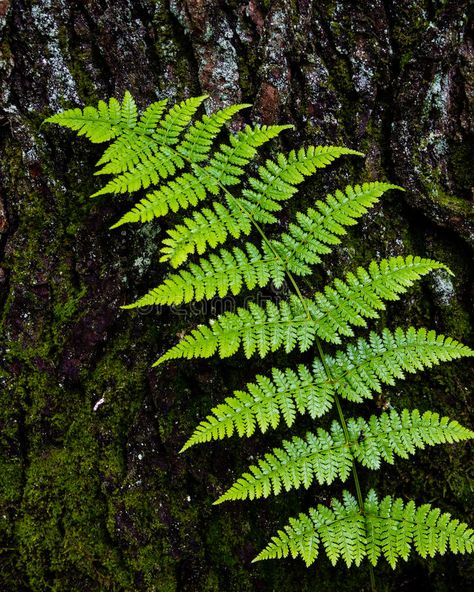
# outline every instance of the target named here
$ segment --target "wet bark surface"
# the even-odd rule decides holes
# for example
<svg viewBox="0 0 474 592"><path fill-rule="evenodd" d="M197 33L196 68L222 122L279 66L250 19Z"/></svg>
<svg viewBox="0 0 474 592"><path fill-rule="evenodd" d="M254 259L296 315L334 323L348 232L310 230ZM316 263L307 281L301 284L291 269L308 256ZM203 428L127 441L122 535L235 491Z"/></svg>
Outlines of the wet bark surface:
<svg viewBox="0 0 474 592"><path fill-rule="evenodd" d="M287 429L241 442L232 440L177 454L197 421L215 404L271 364L284 365L284 356L275 356L265 364L241 360L174 363L152 371L151 362L209 310L147 310L135 314L119 309L163 278L157 252L166 222L110 231L109 226L131 205L131 197L88 199L100 185L92 173L99 150L68 132L40 124L46 116L70 106L80 106L130 90L141 107L167 96L172 101L207 92L209 111L242 100L254 105L246 120L296 125L279 147L338 143L366 152L365 161L348 160L306 184L293 208L301 209L317 197L346 183L388 178L408 191L391 195L351 232L347 241L312 279L312 286L376 257L413 253L438 259L452 267L454 278L440 271L414 289L378 324L428 326L472 345L474 81L473 2L407 0L366 2L293 0L222 2L216 0L126 1L3 0L0 4L0 424L1 462L0 497L0 589L28 591L221 591L368 590L367 569L332 568L324 557L311 570L292 560L254 565L250 561L288 517L341 493L340 484L262 501L212 507L211 502L248 466L249 458L288 437ZM473 471L468 445L437 447L363 477L363 487L434 504L464 520L473 523ZM462 362L446 365L385 390L384 396L366 404L364 414L386 405L435 410L472 427L472 366ZM381 563L376 572L380 590L469 590L474 584L474 572L470 558L449 556L423 561L414 557L393 572ZM312 423L301 418L296 430L302 435ZM361 412L360 406L346 409L349 416Z"/></svg>

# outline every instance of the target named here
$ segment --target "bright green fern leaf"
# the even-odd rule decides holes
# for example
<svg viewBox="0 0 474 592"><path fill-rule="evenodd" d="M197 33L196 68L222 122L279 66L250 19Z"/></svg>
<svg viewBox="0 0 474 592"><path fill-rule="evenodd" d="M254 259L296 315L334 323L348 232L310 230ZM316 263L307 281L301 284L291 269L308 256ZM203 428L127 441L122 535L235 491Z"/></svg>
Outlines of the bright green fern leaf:
<svg viewBox="0 0 474 592"><path fill-rule="evenodd" d="M51 123L55 123L73 130L77 131L78 135L85 135L92 143L102 143L114 138L119 135L122 131L132 129L136 124L136 108L134 100L127 90L121 105L115 98L111 98L107 104L103 101L99 101L97 108L91 106L87 106L82 110L78 108L66 110L48 118L44 121Z"/></svg>
<svg viewBox="0 0 474 592"><path fill-rule="evenodd" d="M252 465L215 503L219 504L225 501L260 498L278 494L282 491L288 491L302 486L307 489L315 479L320 484L331 483L337 478L345 481L351 473L353 458L350 448L346 444L343 428L337 422L333 422L330 433L319 428L316 434L307 433L305 439L295 437L290 441L284 441L282 447L273 449L272 454L268 453L256 465Z"/></svg>
<svg viewBox="0 0 474 592"><path fill-rule="evenodd" d="M160 261L169 261L173 267L179 267L190 255L196 251L200 254L204 253L208 247L214 248L225 241L229 235L235 238L250 234L252 227L250 220L232 203L227 207L215 201L212 209L204 208L194 213L192 218L185 218L183 223L168 231L169 238L163 240L162 255Z"/></svg>
<svg viewBox="0 0 474 592"><path fill-rule="evenodd" d="M172 305L213 298L216 294L223 297L230 292L234 295L239 294L244 285L249 289L259 286L263 287L273 280L275 287L280 287L284 281L285 273L284 266L279 257L274 255L264 242L261 251L251 243L246 243L245 247L246 251L236 247L230 251L223 249L217 254L211 254L206 258L201 258L197 264L191 263L187 268L169 276L163 283L133 304L122 308L130 308L160 304Z"/></svg>
<svg viewBox="0 0 474 592"><path fill-rule="evenodd" d="M176 104L173 107L160 122L154 134L154 137L159 145L164 146L173 146L178 144L181 134L192 120L192 118L202 103L207 98L207 94L202 96L191 98Z"/></svg>
<svg viewBox="0 0 474 592"><path fill-rule="evenodd" d="M427 445L457 442L474 438L474 433L446 417L440 418L438 414L428 411L422 414L416 409L411 412L405 408L401 413L393 410L389 413L382 413L379 417L373 416L367 421L361 418L347 420L349 440L347 441L342 427L339 422L333 421L330 432L318 428L317 434L308 433L305 439L295 437L290 441L283 442L282 448L276 448L255 465L250 466L248 471L223 495L215 503L232 500L252 499L277 495L283 490L287 491L301 487L308 488L315 479L320 484L331 483L337 478L345 481L349 477L354 460L371 469L379 469L382 460L393 464L395 455L407 458L409 454L414 454L417 448L423 448Z"/></svg>
<svg viewBox="0 0 474 592"><path fill-rule="evenodd" d="M281 446L257 460L216 502L267 497L294 489L353 478L357 499L347 491L329 507L322 505L292 520L255 559L300 556L310 566L323 548L333 565L341 558L347 566L360 564L365 558L374 566L383 555L393 568L400 558L407 559L413 547L423 558L448 551L459 553L474 551L474 532L439 510L386 496L381 502L372 490L364 501L359 471L375 470L399 457L406 458L429 445L458 442L472 438L474 434L455 421L431 411L396 410L345 420L343 402L362 403L406 375L439 363L474 354L471 349L450 338L425 329L401 328L370 333L330 355L324 352L322 341L338 344L383 311L387 301L397 300L421 277L434 270L450 271L443 264L417 256L397 257L371 262L320 290L313 298L304 297L296 278L311 275L314 266L339 243L349 227L376 205L385 191L402 188L389 183L363 183L333 191L323 199L315 198L306 211L298 211L289 223L279 214L305 178L344 155L362 155L353 149L330 146L311 146L257 160L259 149L292 125L247 126L218 145L224 125L248 105L234 105L197 119L195 115L206 97L189 98L167 109L167 100L154 102L140 116L133 98L127 91L121 103L115 99L82 109L71 109L47 119L76 131L94 142L112 141L98 162L97 175L112 175L108 183L94 195L129 193L148 189L112 228L128 223L144 223L173 213L160 249L161 260L180 270L169 273L161 284L127 308L148 305L176 305L239 293L272 284L279 289L286 282L290 295L261 306L255 303L225 313L194 330L161 356L155 365L178 358L230 357L242 349L245 356L265 356L278 350L318 353L311 366L302 364L281 370L273 368L268 376L260 375L212 409L182 448L236 435L243 437L276 428L282 420L291 429L299 413L317 419L335 408L338 416L326 429L317 426L303 438L291 434ZM265 224L274 224L271 238L264 231Z"/></svg>
<svg viewBox="0 0 474 592"><path fill-rule="evenodd" d="M370 490L365 501L362 514L354 497L345 490L343 496L343 503L333 499L331 509L321 505L305 514L300 514L298 518L291 519L288 525L275 536L269 544L254 560L300 556L308 566L314 562L322 545L333 566L341 558L348 567L354 563L358 565L363 558L367 556L372 565L376 565L382 555L394 569L399 558L406 561L413 547L422 557L433 556L437 553L444 554L448 548L454 553L471 553L474 549L474 531L447 513L443 513L427 504L418 507L411 501L405 504L402 500L387 496L380 503L375 492Z"/></svg>
<svg viewBox="0 0 474 592"><path fill-rule="evenodd" d="M333 286L326 287L324 293L317 293L313 300L306 299L302 302L294 296L278 305L268 301L265 308L251 303L248 309L240 308L234 313L229 312L219 316L210 326L196 329L161 357L155 365L170 359L209 357L217 351L222 358L231 356L242 346L247 358L257 352L262 359L270 352L283 347L287 353L298 347L300 351L307 351L317 337L335 343L341 343L340 335L353 336L351 325L366 326L365 318L377 318L379 311L385 308L384 300L397 300L417 279L435 269L446 268L443 264L427 259L409 256L382 260L379 264L373 261L367 270L358 267L357 274L347 274L345 282L336 279Z"/></svg>
<svg viewBox="0 0 474 592"><path fill-rule="evenodd" d="M182 143L178 146L178 150L189 162L194 163L201 162L206 159L211 149L213 142L225 124L234 117L237 113L243 109L251 107L251 104L237 104L223 109L216 112L210 116L204 115L201 121L197 121L187 132Z"/></svg>
<svg viewBox="0 0 474 592"><path fill-rule="evenodd" d="M282 255L286 266L295 273L301 275L299 266L295 264L295 260L309 270L308 264L313 265L321 261L320 256L331 252L334 245L340 244L340 236L346 234L345 227L355 225L358 219L377 203L380 197L389 189L402 189L394 184L373 182L354 186L347 186L344 192L337 190L334 195L328 195L325 201L317 201L315 205L317 209L309 208L306 213L297 213L297 223L290 224L289 232L283 233L279 241L274 241L274 245Z"/></svg>
<svg viewBox="0 0 474 592"><path fill-rule="evenodd" d="M135 192L142 188L146 188L153 184L157 184L160 179L165 179L173 174L184 166L184 161L178 154L167 146L163 146L155 151L142 151L140 155L143 159L127 171L117 176L113 179L105 186L90 197L94 197L110 193L116 193Z"/></svg>
<svg viewBox="0 0 474 592"><path fill-rule="evenodd" d="M148 194L128 212L116 223L110 227L113 229L127 223L138 222L148 222L156 218L166 215L170 210L175 212L182 208L186 208L192 205L196 205L207 197L207 187L191 173L183 173L182 175L161 186L159 190L156 190Z"/></svg>
<svg viewBox="0 0 474 592"><path fill-rule="evenodd" d="M256 382L247 384L247 391L234 391L234 396L226 398L224 402L212 409L212 414L199 424L191 437L186 443L182 451L196 444L231 437L235 432L240 437L253 435L257 428L264 434L270 427L276 429L282 418L288 426L293 426L297 412L301 414L308 412L312 418L320 417L329 411L333 405L334 391L331 380L323 373L318 374L312 371L304 365L300 365L294 370L290 368L283 371L273 368L271 378L257 374Z"/></svg>

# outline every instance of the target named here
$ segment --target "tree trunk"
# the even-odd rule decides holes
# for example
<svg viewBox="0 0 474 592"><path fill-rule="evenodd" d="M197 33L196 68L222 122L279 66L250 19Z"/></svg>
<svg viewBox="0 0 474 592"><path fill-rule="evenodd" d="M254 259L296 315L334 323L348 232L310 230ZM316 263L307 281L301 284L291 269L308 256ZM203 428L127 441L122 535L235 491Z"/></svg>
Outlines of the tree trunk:
<svg viewBox="0 0 474 592"><path fill-rule="evenodd" d="M66 107L85 105L130 90L141 107L158 98L176 100L206 92L208 110L241 101L254 103L248 121L293 123L296 129L283 140L285 149L304 144L342 144L366 152L366 160L347 160L303 187L298 208L342 184L387 179L408 189L390 194L352 233L325 268L333 275L382 256L414 253L444 261L456 274L436 273L390 310L389 324L427 326L473 345L470 311L472 300L474 93L473 2L417 0L351 2L347 0L250 0L245 2L209 0L87 0L4 0L0 2L0 251L1 255L0 440L2 448L0 490L0 586L1 590L112 591L368 591L367 568L332 568L323 557L311 570L292 560L251 564L251 559L290 517L342 490L340 485L254 502L214 506L210 504L248 464L249 457L267 449L286 435L281 432L243 442L234 440L177 454L194 426L218 402L263 369L258 363L200 361L171 364L153 371L150 363L205 311L146 311L135 315L118 308L157 284L163 273L157 254L161 235L158 223L109 232L109 225L130 206L130 198L88 200L99 185L92 173L98 149L64 130L41 125L43 118ZM436 448L364 476L364 489L374 486L382 493L432 502L462 519L473 523L472 465L465 445ZM387 404L435 410L468 426L474 417L468 400L473 368L461 362L443 366L385 390L384 396L365 405L368 412ZM380 590L466 590L474 588L474 573L469 558L449 555L433 560L410 559L393 572L382 563L375 571ZM312 424L303 418L297 426L300 434Z"/></svg>

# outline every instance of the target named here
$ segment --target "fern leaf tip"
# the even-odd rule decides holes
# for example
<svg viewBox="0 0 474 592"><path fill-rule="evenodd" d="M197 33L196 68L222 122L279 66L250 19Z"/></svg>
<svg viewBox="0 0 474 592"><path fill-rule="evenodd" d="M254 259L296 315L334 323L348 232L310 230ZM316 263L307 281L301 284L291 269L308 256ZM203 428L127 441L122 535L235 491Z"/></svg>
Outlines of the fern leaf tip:
<svg viewBox="0 0 474 592"><path fill-rule="evenodd" d="M166 361L170 359L169 352L167 352L155 361L152 365L152 367L156 367L160 365Z"/></svg>
<svg viewBox="0 0 474 592"><path fill-rule="evenodd" d="M133 303L119 306L121 307L120 308L124 310L128 310L133 309L138 307L140 305L136 302Z"/></svg>
<svg viewBox="0 0 474 592"><path fill-rule="evenodd" d="M105 187L94 193L89 196L91 199L97 197L101 195L104 195L110 192L108 191Z"/></svg>
<svg viewBox="0 0 474 592"><path fill-rule="evenodd" d="M179 455L180 454L186 451L193 446L194 446L195 443L192 438L189 438L181 448L179 451Z"/></svg>

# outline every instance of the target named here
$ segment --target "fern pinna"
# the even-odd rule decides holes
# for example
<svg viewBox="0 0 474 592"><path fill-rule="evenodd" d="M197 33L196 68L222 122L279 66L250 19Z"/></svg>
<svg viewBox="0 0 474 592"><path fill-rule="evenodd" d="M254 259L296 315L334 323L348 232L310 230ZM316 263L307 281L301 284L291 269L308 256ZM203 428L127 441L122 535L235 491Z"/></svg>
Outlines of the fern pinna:
<svg viewBox="0 0 474 592"><path fill-rule="evenodd" d="M279 288L286 279L292 291L287 300L242 306L196 328L157 360L156 365L176 358L229 357L241 350L247 358L257 355L262 358L279 349L317 352L313 363L292 368L274 368L218 404L198 426L182 448L234 436L247 437L276 428L282 421L292 428L299 414L307 414L315 421L335 408L337 417L327 431L317 426L303 437L295 436L259 459L216 502L265 497L293 489L354 478L355 497L347 490L329 506L321 505L294 519L276 534L255 560L299 555L310 566L322 547L334 565L340 557L348 566L366 559L374 566L382 555L393 568L400 558L406 560L413 547L422 557L451 550L454 554L474 551L474 531L437 509L387 496L381 499L372 489L363 498L357 466L378 470L383 462L394 463L396 455L405 458L424 446L468 440L474 433L455 421L429 411L394 409L367 418L346 419L342 407L343 399L359 404L410 373L447 361L474 354L472 350L453 339L422 328L386 329L343 345L343 341L385 309L386 301L398 300L419 278L437 269L449 270L441 263L417 256L395 257L372 262L308 297L303 296L296 279L305 275L340 243L348 227L355 224L387 191L402 189L389 183L371 182L335 191L296 216L285 231L267 236L262 225L276 223L285 202L294 196L300 182L343 155L362 156L356 151L341 147L325 146L301 148L265 161L251 175L245 167L255 161L259 148L291 126L248 126L229 137L227 143L215 145L227 122L247 105L234 105L192 122L205 97L189 98L166 111L166 100L153 103L139 116L134 100L127 91L122 102L112 99L84 109L71 109L50 117L47 121L68 127L96 142L112 141L99 160L97 174L113 176L95 195L145 192L135 206L115 223L113 228L129 223L144 223L173 212L195 209L168 231L161 247L161 260L172 268L163 283L125 308L157 304L175 305L233 294L272 283ZM323 352L323 341L342 347L330 355ZM232 247L223 245L234 238Z"/></svg>

